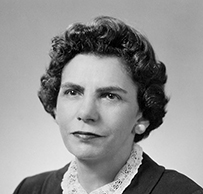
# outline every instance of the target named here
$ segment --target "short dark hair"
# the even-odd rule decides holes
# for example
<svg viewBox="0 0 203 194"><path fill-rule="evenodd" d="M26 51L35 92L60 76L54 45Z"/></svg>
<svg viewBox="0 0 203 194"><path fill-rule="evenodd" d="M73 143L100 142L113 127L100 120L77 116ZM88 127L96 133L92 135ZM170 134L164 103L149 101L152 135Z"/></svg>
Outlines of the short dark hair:
<svg viewBox="0 0 203 194"><path fill-rule="evenodd" d="M45 73L41 78L41 86L38 95L46 111L52 115L55 118L54 110L56 107L58 93L60 88L62 71L65 65L78 54L92 54L102 56L114 56L119 58L123 61L127 71L138 88L138 103L144 119L148 120L150 124L144 133L140 135L135 135L134 141L137 142L148 136L150 132L160 126L163 122L163 118L166 113L166 104L168 103L168 99L165 93L164 88L166 81L167 81L166 68L164 64L156 59L154 51L147 38L135 29L115 18L106 16L102 16L94 19L94 21L88 25L80 23L76 23L68 27L64 33L53 38L52 43L52 48L50 52L51 61Z"/></svg>

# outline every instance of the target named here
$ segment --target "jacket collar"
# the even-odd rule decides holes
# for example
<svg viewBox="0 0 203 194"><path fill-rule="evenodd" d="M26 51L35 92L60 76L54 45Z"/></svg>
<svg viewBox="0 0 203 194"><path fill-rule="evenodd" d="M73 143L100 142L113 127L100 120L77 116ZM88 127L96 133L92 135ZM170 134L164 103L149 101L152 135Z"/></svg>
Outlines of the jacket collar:
<svg viewBox="0 0 203 194"><path fill-rule="evenodd" d="M160 166L151 159L147 154L143 153L143 159L142 164L139 169L137 174L134 178L131 183L126 189L124 192L124 194L136 193L137 194L147 194L151 193L151 192L158 182L165 170L165 168L161 166Z"/></svg>
<svg viewBox="0 0 203 194"><path fill-rule="evenodd" d="M130 194L134 193L139 194L150 194L151 192L158 182L165 170L165 168L161 166L160 166L156 163L145 153L143 153L143 157L142 164L139 168L138 172L134 178L133 179L131 183L126 189L123 194ZM68 170L69 164L68 165L57 171L56 171L54 184L50 185L50 187L53 189L48 188L50 189L47 188L50 192L55 194L57 193L61 193L62 191L60 186L64 173Z"/></svg>

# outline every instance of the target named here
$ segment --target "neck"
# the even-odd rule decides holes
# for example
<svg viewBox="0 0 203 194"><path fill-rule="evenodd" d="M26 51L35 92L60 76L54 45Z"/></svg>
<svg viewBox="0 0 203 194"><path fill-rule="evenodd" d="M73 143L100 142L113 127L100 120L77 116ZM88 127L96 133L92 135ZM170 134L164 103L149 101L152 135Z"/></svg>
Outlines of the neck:
<svg viewBox="0 0 203 194"><path fill-rule="evenodd" d="M76 159L77 164L78 178L80 183L85 190L89 193L92 191L97 189L113 181L115 177L124 165L128 159L130 155L129 151L125 156L121 156L118 158L111 158L111 160L110 161L106 160L100 161L102 160L96 161L91 161Z"/></svg>

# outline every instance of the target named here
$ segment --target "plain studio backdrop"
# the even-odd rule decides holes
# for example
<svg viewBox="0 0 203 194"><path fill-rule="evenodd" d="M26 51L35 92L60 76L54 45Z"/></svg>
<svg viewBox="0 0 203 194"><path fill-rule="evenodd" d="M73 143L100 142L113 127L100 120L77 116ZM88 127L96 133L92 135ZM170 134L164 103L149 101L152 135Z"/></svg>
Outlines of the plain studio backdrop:
<svg viewBox="0 0 203 194"><path fill-rule="evenodd" d="M154 160L168 168L173 168L185 174L203 186L203 107L203 64L203 21L203 0L139 0L44 0L1 0L0 5L0 80L1 87L0 104L0 162L0 194L12 193L17 184L25 177L41 172L60 168L70 161L73 156L68 152L63 144L58 127L55 122L44 110L37 96L40 78L49 62L49 51L52 37L62 32L70 24L76 22L88 22L98 15L108 15L117 17L138 29L147 36L152 44L159 59L166 64L168 75L167 93L171 98L167 108L168 112L162 126L156 130L145 140L141 144L143 148Z"/></svg>

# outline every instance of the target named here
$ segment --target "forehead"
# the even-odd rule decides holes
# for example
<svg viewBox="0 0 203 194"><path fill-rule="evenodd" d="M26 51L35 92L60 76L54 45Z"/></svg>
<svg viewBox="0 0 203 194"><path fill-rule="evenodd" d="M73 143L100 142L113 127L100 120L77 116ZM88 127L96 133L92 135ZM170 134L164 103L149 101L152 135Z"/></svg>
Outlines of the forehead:
<svg viewBox="0 0 203 194"><path fill-rule="evenodd" d="M127 72L124 63L120 58L112 56L99 56L91 54L78 54L64 67L62 75L62 81L64 81L64 79L84 79L82 80L93 78L91 77L96 77L102 81L103 80L113 81L118 80L122 81L124 79L126 82L126 79L131 82L132 82L131 78Z"/></svg>
<svg viewBox="0 0 203 194"><path fill-rule="evenodd" d="M112 56L99 56L91 54L78 54L65 66L63 70L61 83L70 82L71 82L84 85L85 84L93 84L97 87L101 87L105 86L114 85L120 86L125 88L132 84L133 88L135 85L126 70L124 66L124 64L120 58Z"/></svg>

